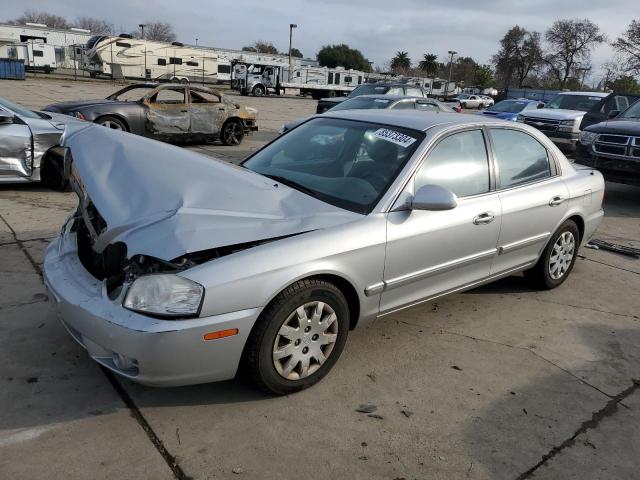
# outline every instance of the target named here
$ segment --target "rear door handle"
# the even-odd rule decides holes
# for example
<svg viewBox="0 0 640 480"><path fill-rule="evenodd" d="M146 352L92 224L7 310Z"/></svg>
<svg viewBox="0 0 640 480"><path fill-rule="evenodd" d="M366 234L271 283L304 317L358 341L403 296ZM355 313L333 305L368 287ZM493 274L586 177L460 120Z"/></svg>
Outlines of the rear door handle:
<svg viewBox="0 0 640 480"><path fill-rule="evenodd" d="M566 197L562 196L555 196L549 201L549 205L553 207L553 206L557 206L563 203L566 199Z"/></svg>
<svg viewBox="0 0 640 480"><path fill-rule="evenodd" d="M495 218L495 214L492 212L485 212L481 214L480 214L475 217L474 216L473 223L476 225L490 224Z"/></svg>

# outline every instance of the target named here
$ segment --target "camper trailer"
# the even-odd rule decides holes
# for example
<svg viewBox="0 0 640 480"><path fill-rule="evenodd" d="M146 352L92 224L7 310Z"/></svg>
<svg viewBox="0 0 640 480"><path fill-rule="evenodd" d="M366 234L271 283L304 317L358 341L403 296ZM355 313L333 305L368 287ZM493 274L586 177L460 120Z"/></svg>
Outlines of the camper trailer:
<svg viewBox="0 0 640 480"><path fill-rule="evenodd" d="M83 68L88 71L92 77L104 75L114 78L143 78L151 80L167 81L187 83L191 81L206 82L216 82L218 74L218 66L217 55L208 49L196 47L186 46L179 42L170 43L136 39L127 34L119 36L97 36L90 39L86 46Z"/></svg>
<svg viewBox="0 0 640 480"><path fill-rule="evenodd" d="M54 46L44 43L30 41L10 44L0 47L0 57L23 61L27 71L42 71L48 74L57 68L57 64Z"/></svg>

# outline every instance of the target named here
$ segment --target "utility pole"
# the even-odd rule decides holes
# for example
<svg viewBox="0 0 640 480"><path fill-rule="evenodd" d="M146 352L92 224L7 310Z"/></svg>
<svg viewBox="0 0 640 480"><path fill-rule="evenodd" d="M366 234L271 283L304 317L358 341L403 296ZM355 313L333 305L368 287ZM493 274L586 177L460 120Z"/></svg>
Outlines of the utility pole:
<svg viewBox="0 0 640 480"><path fill-rule="evenodd" d="M198 44L198 39L196 36L195 41L195 46L199 45Z"/></svg>
<svg viewBox="0 0 640 480"><path fill-rule="evenodd" d="M146 81L147 77L147 63L146 52L147 54L146 48L146 44L144 44L144 73L143 77ZM141 30L141 39L144 40L144 29L146 25L144 24L139 24L139 26Z"/></svg>
<svg viewBox="0 0 640 480"><path fill-rule="evenodd" d="M288 79L289 83L291 81L292 67L292 58L291 54L292 46L292 29L297 28L297 24L290 24L290 32L289 53L289 64Z"/></svg>
<svg viewBox="0 0 640 480"><path fill-rule="evenodd" d="M446 101L446 99L448 94L449 86L451 82L452 68L453 62L453 58L458 52L452 50L447 52L450 56L450 60L448 81L445 87L445 92L444 96Z"/></svg>

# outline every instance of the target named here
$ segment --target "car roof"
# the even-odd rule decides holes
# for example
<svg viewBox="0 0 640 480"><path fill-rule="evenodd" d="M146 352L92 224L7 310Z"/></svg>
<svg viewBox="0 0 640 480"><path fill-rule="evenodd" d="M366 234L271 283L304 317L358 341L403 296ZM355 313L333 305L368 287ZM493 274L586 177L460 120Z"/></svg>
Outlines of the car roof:
<svg viewBox="0 0 640 480"><path fill-rule="evenodd" d="M608 93L600 92L587 92L579 91L581 92L576 92L570 91L572 92L560 92L559 95L567 95L588 96L594 96L603 97L603 98L609 95Z"/></svg>
<svg viewBox="0 0 640 480"><path fill-rule="evenodd" d="M379 110L342 110L333 112L330 110L321 115L324 118L334 118L384 124L404 128L415 130L424 131L437 125L448 124L469 124L473 125L482 124L496 123L495 118L477 115L441 112L433 115L425 115L424 112L405 110L381 109Z"/></svg>
<svg viewBox="0 0 640 480"><path fill-rule="evenodd" d="M357 97L352 98L358 98L362 99L363 98L378 99L393 100L412 99L416 99L427 100L426 97L412 96L398 95L374 94L369 94L365 95L361 95ZM433 100L435 99L427 99L429 100Z"/></svg>

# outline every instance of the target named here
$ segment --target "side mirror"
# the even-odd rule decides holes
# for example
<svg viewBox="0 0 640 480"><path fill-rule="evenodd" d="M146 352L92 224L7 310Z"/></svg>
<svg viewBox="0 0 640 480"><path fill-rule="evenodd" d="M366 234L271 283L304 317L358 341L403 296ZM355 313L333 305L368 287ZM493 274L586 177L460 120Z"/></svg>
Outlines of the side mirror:
<svg viewBox="0 0 640 480"><path fill-rule="evenodd" d="M610 110L607 116L608 119L612 119L618 116L620 112L619 110Z"/></svg>
<svg viewBox="0 0 640 480"><path fill-rule="evenodd" d="M424 185L416 192L411 202L411 210L417 210L440 211L454 209L457 205L457 197L454 193L447 189L437 185Z"/></svg>
<svg viewBox="0 0 640 480"><path fill-rule="evenodd" d="M14 123L14 115L8 112L2 111L0 111L0 125L3 125L10 124Z"/></svg>

